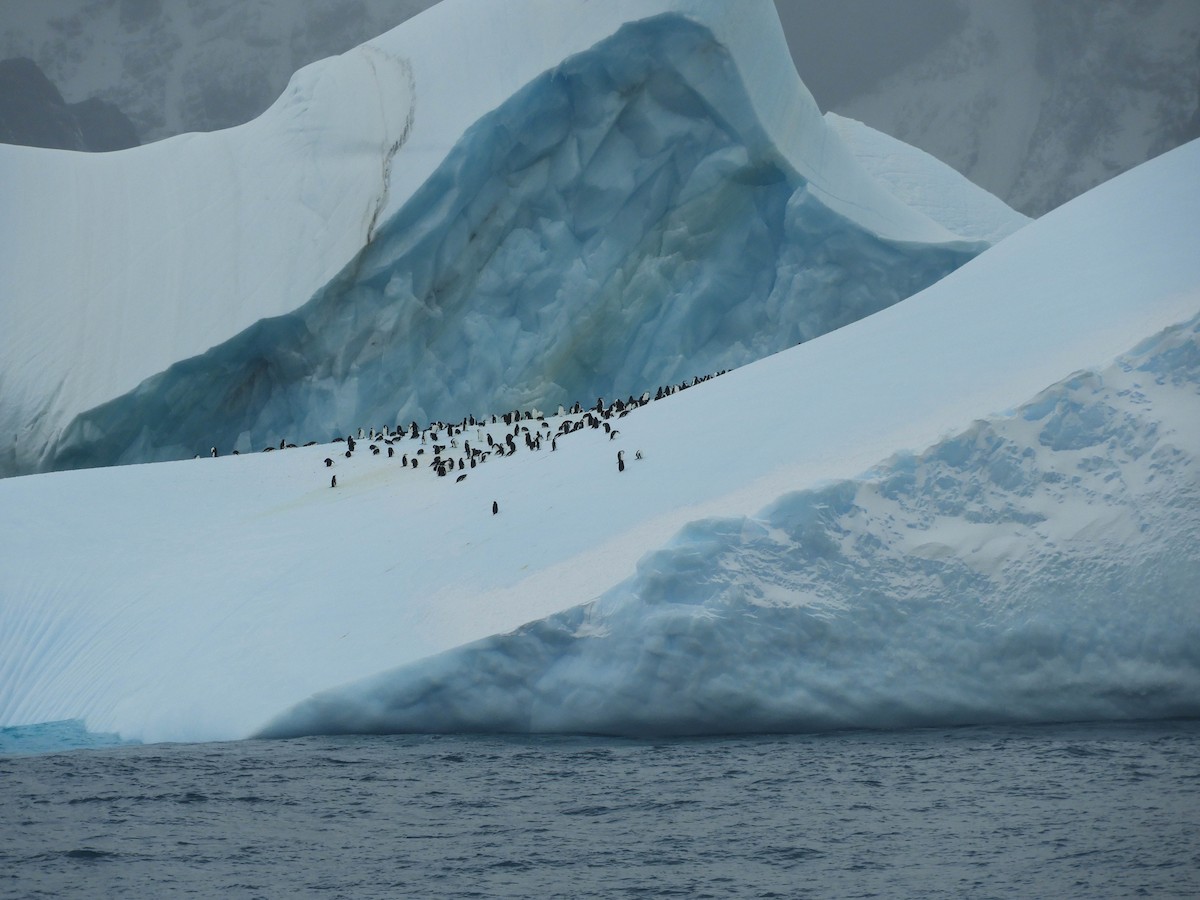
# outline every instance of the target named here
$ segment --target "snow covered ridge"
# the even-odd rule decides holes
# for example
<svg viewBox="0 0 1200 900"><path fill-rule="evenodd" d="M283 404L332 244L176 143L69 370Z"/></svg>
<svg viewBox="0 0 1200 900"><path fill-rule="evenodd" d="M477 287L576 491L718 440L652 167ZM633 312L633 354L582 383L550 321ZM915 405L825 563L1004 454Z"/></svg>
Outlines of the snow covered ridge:
<svg viewBox="0 0 1200 900"><path fill-rule="evenodd" d="M865 477L786 495L756 516L699 520L638 564L636 575L597 600L495 637L311 698L262 730L269 737L355 732L576 732L642 735L824 730L839 728L1200 716L1200 544L1200 316L1152 339L1102 373L1080 373L1044 392L1009 418L986 420L918 455L901 454Z"/></svg>
<svg viewBox="0 0 1200 900"><path fill-rule="evenodd" d="M949 232L870 178L827 125L793 70L772 5L680 0L501 4L448 0L366 45L301 71L269 112L245 126L96 157L0 146L0 290L7 299L0 313L0 473L189 456L214 444L253 450L284 437L321 438L363 422L392 418L459 418L462 408L497 408L628 392L742 362L861 315L925 285L985 245ZM603 342L626 342L618 359Z"/></svg>

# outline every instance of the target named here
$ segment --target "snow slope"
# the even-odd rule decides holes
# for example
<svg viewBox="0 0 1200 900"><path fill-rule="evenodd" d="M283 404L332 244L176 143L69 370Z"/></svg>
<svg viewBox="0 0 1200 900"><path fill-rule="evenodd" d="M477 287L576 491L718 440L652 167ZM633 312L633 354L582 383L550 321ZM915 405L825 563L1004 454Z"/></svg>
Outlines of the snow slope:
<svg viewBox="0 0 1200 900"><path fill-rule="evenodd" d="M755 515L697 520L637 564L635 575L591 603L305 701L261 730L262 736L409 731L575 732L653 735L791 731L1041 721L1132 719L1200 715L1200 548L1192 538L1200 528L1200 320L1199 316L1154 338L1100 373L1079 373L1047 390L1007 418L984 421L918 455L903 454L861 478L788 494Z"/></svg>
<svg viewBox="0 0 1200 900"><path fill-rule="evenodd" d="M858 322L640 409L618 421L616 439L589 428L542 450L489 461L460 483L359 451L349 461L323 446L243 456L12 478L0 483L0 726L82 717L91 729L147 739L209 739L247 735L274 723L272 734L360 727L559 727L621 731L678 731L1197 712L1195 505L1200 258L1191 251L1200 211L1200 143L1191 143L1117 179L1033 223L920 294ZM602 703L569 693L585 684L614 687ZM307 696L371 678L339 692L337 708ZM1142 346L1113 368L1119 354L1181 322L1189 325ZM457 648L543 619L515 636ZM954 641L931 642L922 624Z"/></svg>
<svg viewBox="0 0 1200 900"><path fill-rule="evenodd" d="M900 299L979 251L985 244L949 232L872 179L827 126L791 66L773 6L692 0L504 4L448 0L366 45L300 71L269 112L245 126L97 156L0 146L0 289L7 299L0 314L0 473L187 456L214 444L246 450L282 436L327 437L341 422L386 416L440 416L454 404L552 403L576 392L613 391L675 377L682 360L717 367L742 363ZM634 358L594 343L596 357L562 364L554 355L602 332L621 337L641 329L643 342ZM455 369L438 373L416 353L438 339L438 363L492 357L456 392L445 395ZM679 300L694 304L673 318L660 314ZM518 345L516 354L496 350L496 339ZM165 417L183 404L185 421Z"/></svg>

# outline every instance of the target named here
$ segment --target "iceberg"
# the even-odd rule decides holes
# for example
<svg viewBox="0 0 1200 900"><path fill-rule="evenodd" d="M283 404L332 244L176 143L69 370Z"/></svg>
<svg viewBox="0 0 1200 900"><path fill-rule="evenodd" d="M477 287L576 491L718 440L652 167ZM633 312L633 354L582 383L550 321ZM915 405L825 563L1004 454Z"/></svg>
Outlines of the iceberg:
<svg viewBox="0 0 1200 900"><path fill-rule="evenodd" d="M744 364L872 313L934 282L994 242L978 229L956 232L871 175L822 117L792 68L773 7L694 0L517 6L448 0L355 50L301 70L271 110L246 126L96 157L0 146L5 223L0 227L0 290L10 298L0 330L0 474L172 459L329 437L363 424L381 425L641 393L663 383ZM906 179L919 195L940 190L933 184Z"/></svg>
<svg viewBox="0 0 1200 900"><path fill-rule="evenodd" d="M203 740L352 729L562 729L636 734L1197 714L1196 481L1199 260L1192 246L1200 210L1200 143L1191 143L1121 176L1033 222L919 293L865 318L639 408L617 421L615 436L590 428L466 471L462 482L336 444L199 460L48 473L0 480L0 728L82 719L90 730L143 740ZM407 437L393 447L415 455L421 441Z"/></svg>

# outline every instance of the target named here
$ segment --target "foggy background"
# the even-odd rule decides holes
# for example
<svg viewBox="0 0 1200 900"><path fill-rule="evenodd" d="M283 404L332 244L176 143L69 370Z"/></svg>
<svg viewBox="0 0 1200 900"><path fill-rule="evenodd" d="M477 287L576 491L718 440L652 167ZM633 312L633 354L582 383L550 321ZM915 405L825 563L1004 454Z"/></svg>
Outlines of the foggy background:
<svg viewBox="0 0 1200 900"><path fill-rule="evenodd" d="M1022 211L1035 216L1128 168L1200 135L1200 1L1177 0L775 0L798 71L822 109L859 119L937 156ZM81 150L113 150L186 132L230 127L256 117L278 97L293 71L310 62L349 49L433 5L429 0L0 0L0 141Z"/></svg>

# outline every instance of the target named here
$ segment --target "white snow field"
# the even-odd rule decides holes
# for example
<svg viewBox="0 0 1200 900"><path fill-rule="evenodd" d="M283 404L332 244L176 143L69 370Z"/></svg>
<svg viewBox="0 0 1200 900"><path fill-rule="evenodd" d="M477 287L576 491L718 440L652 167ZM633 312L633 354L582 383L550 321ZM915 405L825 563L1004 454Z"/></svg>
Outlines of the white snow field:
<svg viewBox="0 0 1200 900"><path fill-rule="evenodd" d="M993 234L945 226L995 217L994 200L978 192L954 218L930 219L936 196L964 196L957 174L930 164L898 189L875 180L827 124L794 71L772 3L665 0L513 2L446 0L373 41L299 71L271 109L250 124L220 132L187 135L113 154L82 154L0 145L0 475L189 457L212 446L244 452L288 440L327 439L361 421L454 418L462 408L552 407L596 394L616 396L751 361L869 314L926 286L988 246Z"/></svg>
<svg viewBox="0 0 1200 900"><path fill-rule="evenodd" d="M1200 215L1200 143L1191 143L1113 180L1039 219L916 296L845 327L645 406L613 422L620 434L589 428L465 471L463 482L399 465L421 442L396 441L397 456L343 453L344 443L208 459L15 477L0 482L0 726L79 718L91 729L147 740L199 740L348 730L554 729L641 734L1200 714L1200 551L1195 540L1200 508L1200 254L1193 252Z"/></svg>

